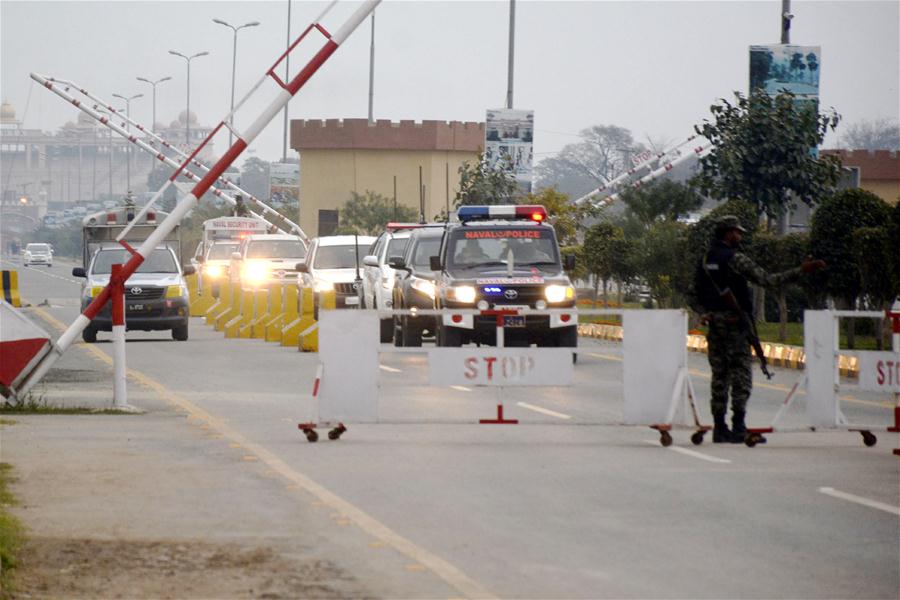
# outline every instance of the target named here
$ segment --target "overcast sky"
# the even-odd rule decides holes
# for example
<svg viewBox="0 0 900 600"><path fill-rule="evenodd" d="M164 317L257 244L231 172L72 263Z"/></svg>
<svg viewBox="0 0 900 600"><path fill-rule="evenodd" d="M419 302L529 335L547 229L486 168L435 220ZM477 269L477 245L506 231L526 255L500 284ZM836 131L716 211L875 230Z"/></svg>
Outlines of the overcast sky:
<svg viewBox="0 0 900 600"><path fill-rule="evenodd" d="M709 115L710 104L748 86L748 46L780 42L780 1L656 2L556 2L519 0L516 5L515 108L535 109L535 153L538 161L574 141L580 129L600 123L628 127L640 141L651 138L678 141L691 134L693 125ZM171 76L174 80L158 85L157 121L171 122L186 105L186 61L167 53L171 48L187 55L206 50L211 55L194 59L191 69L191 108L205 125L218 123L229 110L232 60L232 32L211 20L216 17L237 25L256 20L262 25L242 30L238 34L236 96L242 97L285 48L288 0L174 2L1 0L2 100L12 102L26 127L52 131L77 117L78 111L29 79L29 71L73 80L103 98L144 93L146 97L132 101L133 118L145 124L151 121L151 87L134 79ZM376 11L375 117L381 119L484 121L486 109L504 106L507 86L508 2L385 2ZM847 123L882 117L897 119L900 111L900 5L899 1L793 1L792 44L821 46L821 104L836 107ZM370 25L367 20L290 103L291 119L367 117ZM256 155L271 161L281 157L282 116L278 116L251 146ZM293 1L291 35L295 35L323 9L325 3ZM335 31L358 4L342 1L322 23ZM238 126L256 116L265 94L236 117Z"/></svg>

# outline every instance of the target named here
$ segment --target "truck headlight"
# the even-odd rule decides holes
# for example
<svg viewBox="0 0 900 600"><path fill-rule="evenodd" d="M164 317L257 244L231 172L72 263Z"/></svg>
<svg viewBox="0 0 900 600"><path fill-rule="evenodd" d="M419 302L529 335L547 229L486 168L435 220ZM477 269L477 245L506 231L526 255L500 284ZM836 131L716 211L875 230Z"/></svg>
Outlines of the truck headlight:
<svg viewBox="0 0 900 600"><path fill-rule="evenodd" d="M322 280L316 280L313 286L315 292L320 293L334 290L334 286L333 282Z"/></svg>
<svg viewBox="0 0 900 600"><path fill-rule="evenodd" d="M185 287L181 285L173 285L171 286L167 286L166 291L165 298L169 299L174 298L179 298L187 295L187 291Z"/></svg>
<svg viewBox="0 0 900 600"><path fill-rule="evenodd" d="M223 276L223 270L221 265L210 265L205 267L204 271L204 275L214 279L219 278Z"/></svg>
<svg viewBox="0 0 900 600"><path fill-rule="evenodd" d="M251 284L255 284L262 283L269 275L269 270L265 264L259 263L249 263L245 265L241 277Z"/></svg>
<svg viewBox="0 0 900 600"><path fill-rule="evenodd" d="M459 302L469 304L475 302L476 296L476 289L472 286L463 285L450 288L450 294L453 299Z"/></svg>
<svg viewBox="0 0 900 600"><path fill-rule="evenodd" d="M94 298L98 296L102 291L104 289L103 286L93 286L90 288L85 288L85 296L89 296L90 298Z"/></svg>
<svg viewBox="0 0 900 600"><path fill-rule="evenodd" d="M411 287L416 290L432 299L432 301L435 297L435 286L433 282L428 280L417 278L413 278L411 282ZM473 292L474 294L474 287Z"/></svg>
<svg viewBox="0 0 900 600"><path fill-rule="evenodd" d="M558 303L575 298L574 288L570 286L556 285L550 285L545 288L545 297L549 303Z"/></svg>

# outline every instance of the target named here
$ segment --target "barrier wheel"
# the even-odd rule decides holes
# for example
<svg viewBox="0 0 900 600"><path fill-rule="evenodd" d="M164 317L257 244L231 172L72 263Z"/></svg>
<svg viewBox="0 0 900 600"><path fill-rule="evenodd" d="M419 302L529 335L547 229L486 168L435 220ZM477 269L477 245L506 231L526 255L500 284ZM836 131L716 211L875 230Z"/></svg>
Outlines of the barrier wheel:
<svg viewBox="0 0 900 600"><path fill-rule="evenodd" d="M341 425L332 429L328 433L328 438L331 440L336 440L340 439L341 435L346 431L346 427Z"/></svg>
<svg viewBox="0 0 900 600"><path fill-rule="evenodd" d="M309 429L304 432L309 443L313 443L317 442L319 437L317 432L313 429Z"/></svg>
<svg viewBox="0 0 900 600"><path fill-rule="evenodd" d="M744 441L745 445L751 448L755 447L759 441L759 434L753 433L748 433L745 437Z"/></svg>
<svg viewBox="0 0 900 600"><path fill-rule="evenodd" d="M690 439L693 445L700 445L703 443L705 432L703 431L698 431L693 433Z"/></svg>
<svg viewBox="0 0 900 600"><path fill-rule="evenodd" d="M673 441L672 437L668 431L660 431L660 442L663 447L667 447L671 445Z"/></svg>
<svg viewBox="0 0 900 600"><path fill-rule="evenodd" d="M864 445L868 447L874 447L877 443L877 437L869 431L860 431L862 436Z"/></svg>

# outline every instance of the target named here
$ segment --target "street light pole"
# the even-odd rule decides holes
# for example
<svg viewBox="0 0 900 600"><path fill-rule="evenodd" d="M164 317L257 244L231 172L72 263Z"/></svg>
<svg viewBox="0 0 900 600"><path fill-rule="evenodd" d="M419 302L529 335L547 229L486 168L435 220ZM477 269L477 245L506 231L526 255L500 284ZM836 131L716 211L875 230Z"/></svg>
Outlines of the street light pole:
<svg viewBox="0 0 900 600"><path fill-rule="evenodd" d="M156 119L156 85L158 84L172 79L171 77L167 76L155 81L141 77L136 77L137 80L151 84L153 90L152 95L152 120L150 128L151 133L155 131Z"/></svg>
<svg viewBox="0 0 900 600"><path fill-rule="evenodd" d="M257 26L261 24L257 21L248 22L243 25L236 27L220 19L212 19L214 23L223 25L233 30L233 56L230 111L233 112L234 108L235 85L236 67L236 55L237 33L240 29ZM231 147L233 142L233 132L229 129L229 147ZM233 113L228 120L233 128Z"/></svg>
<svg viewBox="0 0 900 600"><path fill-rule="evenodd" d="M169 50L170 54L184 58L187 64L187 98L185 119L186 121L186 146L189 150L192 147L190 141L190 64L192 59L210 54L206 51L200 52L189 56L173 50Z"/></svg>
<svg viewBox="0 0 900 600"><path fill-rule="evenodd" d="M126 131L130 131L130 119L131 121L130 104L131 100L143 97L143 94L138 94L128 97L114 93L113 96L126 101L126 116L128 117L128 121L126 121ZM126 145L126 173L127 191L129 195L131 191L130 179L131 161L131 145L130 143Z"/></svg>

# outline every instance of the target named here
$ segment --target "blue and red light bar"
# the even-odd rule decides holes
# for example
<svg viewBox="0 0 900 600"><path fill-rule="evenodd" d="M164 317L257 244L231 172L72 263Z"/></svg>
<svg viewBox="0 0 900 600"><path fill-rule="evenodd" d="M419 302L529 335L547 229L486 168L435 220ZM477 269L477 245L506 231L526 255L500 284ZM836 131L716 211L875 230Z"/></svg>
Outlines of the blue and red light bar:
<svg viewBox="0 0 900 600"><path fill-rule="evenodd" d="M541 205L469 205L458 208L458 217L461 222L477 220L527 220L540 223L546 220L547 216L545 207Z"/></svg>

